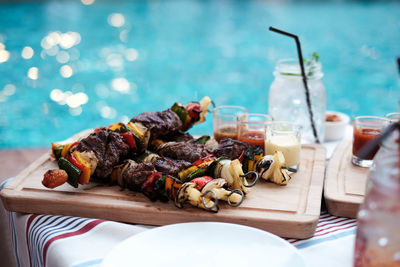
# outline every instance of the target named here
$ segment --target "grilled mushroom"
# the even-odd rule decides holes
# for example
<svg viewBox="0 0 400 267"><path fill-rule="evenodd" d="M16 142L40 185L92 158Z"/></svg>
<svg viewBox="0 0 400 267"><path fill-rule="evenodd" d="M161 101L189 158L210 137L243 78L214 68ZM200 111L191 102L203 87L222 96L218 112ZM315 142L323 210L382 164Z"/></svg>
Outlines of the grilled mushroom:
<svg viewBox="0 0 400 267"><path fill-rule="evenodd" d="M217 200L214 201L204 196L204 203L203 201L201 192L196 188L196 184L194 183L184 183L180 188L176 196L175 201L175 205L179 208L183 208L183 204L187 201L192 205L196 207L197 207L211 211L216 212L218 211Z"/></svg>
<svg viewBox="0 0 400 267"><path fill-rule="evenodd" d="M207 183L203 188L201 192L204 196L208 191L212 191L216 193L217 198L221 200L228 201L228 204L232 206L237 206L241 204L243 200L244 196L243 192L240 194L233 191L229 191L224 188L227 184L226 180L221 178L217 178L219 179L214 179Z"/></svg>

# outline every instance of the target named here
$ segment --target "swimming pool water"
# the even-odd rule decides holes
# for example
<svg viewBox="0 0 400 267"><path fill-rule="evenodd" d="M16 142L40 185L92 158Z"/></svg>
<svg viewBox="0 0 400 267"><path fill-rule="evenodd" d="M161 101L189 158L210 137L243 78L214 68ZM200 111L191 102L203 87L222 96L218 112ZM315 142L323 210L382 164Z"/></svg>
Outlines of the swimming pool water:
<svg viewBox="0 0 400 267"><path fill-rule="evenodd" d="M396 57L400 57L400 2L380 1L287 1L279 2L271 1L103 1L83 0L79 1L55 1L0 4L0 148L11 148L49 146L51 141L62 140L84 129L96 127L127 119L141 112L166 109L176 101L187 102L208 95L218 104L244 105L252 112L267 113L268 89L273 79L272 73L277 59L296 56L294 41L268 31L269 25L298 34L301 39L304 54L309 55L315 51L319 54L323 67L328 109L342 111L351 116L362 115L381 115L398 110L400 95L399 73L396 66ZM212 120L210 115L207 122L193 129L191 133L212 133Z"/></svg>

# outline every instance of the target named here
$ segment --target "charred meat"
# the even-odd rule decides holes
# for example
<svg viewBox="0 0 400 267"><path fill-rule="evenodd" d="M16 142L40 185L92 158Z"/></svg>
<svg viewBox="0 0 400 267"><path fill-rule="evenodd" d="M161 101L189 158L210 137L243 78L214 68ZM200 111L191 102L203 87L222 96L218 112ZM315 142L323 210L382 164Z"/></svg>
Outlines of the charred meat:
<svg viewBox="0 0 400 267"><path fill-rule="evenodd" d="M128 155L130 148L129 146L119 134L107 129L103 129L91 134L87 137L81 140L75 149L80 152L89 151L93 151L96 156L98 160L97 167L95 171L97 177L103 179L109 177L112 171L114 166L118 164L124 157Z"/></svg>
<svg viewBox="0 0 400 267"><path fill-rule="evenodd" d="M152 139L156 138L160 136L164 136L173 132L179 131L182 127L182 122L178 115L170 109L162 111L150 112L145 112L138 115L132 118L130 122L138 122L140 123L150 130Z"/></svg>
<svg viewBox="0 0 400 267"><path fill-rule="evenodd" d="M241 141L235 140L228 138L222 139L218 146L213 152L213 154L217 157L221 157L223 156L228 158L232 160L235 159L239 158L242 153L248 148L249 148L249 144Z"/></svg>

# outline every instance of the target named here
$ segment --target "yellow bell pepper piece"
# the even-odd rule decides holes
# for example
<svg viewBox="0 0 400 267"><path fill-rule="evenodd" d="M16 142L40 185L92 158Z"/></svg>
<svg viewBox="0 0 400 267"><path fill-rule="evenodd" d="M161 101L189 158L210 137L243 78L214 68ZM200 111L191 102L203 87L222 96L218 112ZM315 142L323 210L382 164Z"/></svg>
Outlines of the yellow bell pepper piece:
<svg viewBox="0 0 400 267"><path fill-rule="evenodd" d="M113 124L108 128L113 131L114 131L120 128L121 127L120 123L116 123L118 124Z"/></svg>
<svg viewBox="0 0 400 267"><path fill-rule="evenodd" d="M63 150L62 148L61 155L62 157L66 157L67 154L72 144L71 142L70 144L68 144L64 145Z"/></svg>
<svg viewBox="0 0 400 267"><path fill-rule="evenodd" d="M146 132L137 125L134 123L130 122L127 124L128 128L129 128L138 135L140 139L142 139L145 133Z"/></svg>
<svg viewBox="0 0 400 267"><path fill-rule="evenodd" d="M75 150L73 153L74 156L77 161L84 166L84 169L80 177L80 182L83 184L87 184L89 183L91 174L90 163L89 163L84 159L80 153L80 152Z"/></svg>
<svg viewBox="0 0 400 267"><path fill-rule="evenodd" d="M198 169L198 167L196 166L192 166L188 168L179 172L178 175L179 179L183 181L189 174Z"/></svg>

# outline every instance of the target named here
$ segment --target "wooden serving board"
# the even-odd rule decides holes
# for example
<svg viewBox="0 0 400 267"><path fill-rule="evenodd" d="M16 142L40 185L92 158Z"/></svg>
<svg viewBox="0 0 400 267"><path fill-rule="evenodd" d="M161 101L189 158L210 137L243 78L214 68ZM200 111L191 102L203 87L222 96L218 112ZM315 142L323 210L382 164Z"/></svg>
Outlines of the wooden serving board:
<svg viewBox="0 0 400 267"><path fill-rule="evenodd" d="M364 199L369 168L359 167L351 163L352 151L352 139L345 139L338 145L331 158L328 165L326 175L324 189L324 196L326 205L329 213L336 216L341 216L345 217L356 218L359 207Z"/></svg>
<svg viewBox="0 0 400 267"><path fill-rule="evenodd" d="M52 190L44 187L41 183L43 175L47 170L57 168L57 164L50 156L50 151L33 163L7 184L1 192L1 198L6 209L10 211L43 214L56 214L85 217L99 218L123 222L156 225L164 225L176 223L196 221L207 221L228 222L246 225L266 230L283 237L300 238L307 238L313 235L319 218L325 166L325 148L319 145L306 145L302 148L301 162L299 172L293 175L287 186L280 186L260 180L247 196L241 206L234 208L220 202L220 209L218 213L213 213L186 205L184 209L179 209L172 203L151 202L143 194L122 189L117 186L112 186L94 183L80 187L76 189L66 184Z"/></svg>

